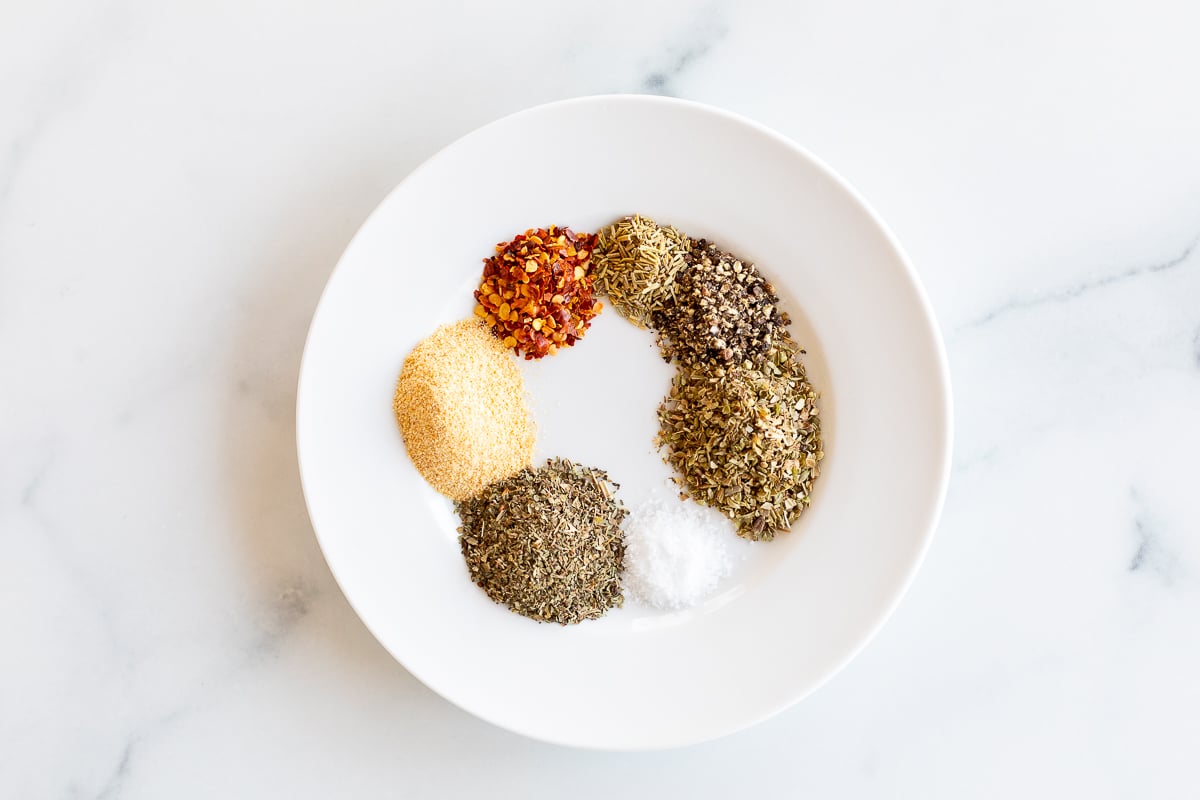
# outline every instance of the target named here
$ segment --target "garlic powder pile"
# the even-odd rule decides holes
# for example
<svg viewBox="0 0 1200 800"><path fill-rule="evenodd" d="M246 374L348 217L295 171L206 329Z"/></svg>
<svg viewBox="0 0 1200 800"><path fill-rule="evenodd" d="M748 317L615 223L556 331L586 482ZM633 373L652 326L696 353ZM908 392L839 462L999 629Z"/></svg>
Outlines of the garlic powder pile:
<svg viewBox="0 0 1200 800"><path fill-rule="evenodd" d="M442 325L414 348L406 359L394 394L393 409L412 462L433 488L456 501L475 496L491 483L510 477L530 465L535 439L535 426L526 402L522 375L507 350L478 319Z"/></svg>
<svg viewBox="0 0 1200 800"><path fill-rule="evenodd" d="M665 610L676 610L690 607L705 599L730 572L741 554L733 549L742 543L730 534L730 523L718 513L689 502L653 499L635 509L625 521L625 570L622 585L633 597L653 607Z"/></svg>

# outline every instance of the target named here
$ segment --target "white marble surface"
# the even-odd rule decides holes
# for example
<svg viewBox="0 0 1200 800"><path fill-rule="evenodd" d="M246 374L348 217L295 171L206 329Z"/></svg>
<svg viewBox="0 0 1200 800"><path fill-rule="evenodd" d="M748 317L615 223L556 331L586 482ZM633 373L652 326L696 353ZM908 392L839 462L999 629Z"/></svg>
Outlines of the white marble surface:
<svg viewBox="0 0 1200 800"><path fill-rule="evenodd" d="M1200 10L1189 2L792 3L446 3L0 2L0 798L415 797L725 797L738 788L765 797L1196 797L1200 725L1200 222ZM939 536L910 594L876 641L826 688L780 717L728 739L680 751L638 755L582 753L520 739L463 714L415 682L365 632L329 577L304 511L294 461L294 385L304 333L320 289L348 237L385 192L438 147L498 115L554 98L609 91L659 91L726 106L794 136L851 180L891 224L919 268L948 338L958 421L954 476Z"/></svg>

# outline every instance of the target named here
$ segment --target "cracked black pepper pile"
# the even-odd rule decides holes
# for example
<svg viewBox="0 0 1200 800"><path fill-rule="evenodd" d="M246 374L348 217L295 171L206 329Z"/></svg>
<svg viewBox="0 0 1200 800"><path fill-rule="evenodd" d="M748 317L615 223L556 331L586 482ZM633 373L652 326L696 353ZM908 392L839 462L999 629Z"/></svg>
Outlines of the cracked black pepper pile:
<svg viewBox="0 0 1200 800"><path fill-rule="evenodd" d="M685 259L686 266L675 275L673 301L653 314L653 324L659 335L659 346L664 358L688 365L705 363L752 368L763 361L780 329L791 321L778 307L779 300L772 285L763 278L754 265L743 261L704 239L693 241Z"/></svg>

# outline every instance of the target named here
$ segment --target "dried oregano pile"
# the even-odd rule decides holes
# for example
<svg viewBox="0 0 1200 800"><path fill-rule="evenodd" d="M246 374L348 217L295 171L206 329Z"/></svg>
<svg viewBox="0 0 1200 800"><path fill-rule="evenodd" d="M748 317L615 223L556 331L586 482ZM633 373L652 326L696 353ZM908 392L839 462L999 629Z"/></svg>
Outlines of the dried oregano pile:
<svg viewBox="0 0 1200 800"><path fill-rule="evenodd" d="M617 487L602 470L577 466L565 459L556 459L539 468L525 470L486 489L481 495L455 505L461 518L460 543L472 580L496 602L507 604L513 611L536 620L570 624L601 617L610 607L622 605L620 576L625 549L620 524L628 512L613 496Z"/></svg>
<svg viewBox="0 0 1200 800"><path fill-rule="evenodd" d="M786 329L791 320L779 308L778 296L756 267L704 240L686 240L682 268L674 265L675 252L655 244L680 235L672 228L657 238L645 229L654 221L640 217L625 219L600 232L597 254L601 290L618 287L622 298L652 296L658 304L647 312L664 358L678 365L670 394L659 407L660 441L686 490L697 501L716 508L733 521L740 536L767 541L790 526L808 504L822 454L816 394L806 377L798 349ZM628 239L625 249L605 249L604 241ZM610 296L619 309L629 301ZM643 250L636 242L652 243Z"/></svg>
<svg viewBox="0 0 1200 800"><path fill-rule="evenodd" d="M740 535L753 540L770 540L776 532L787 529L807 506L822 452L815 394L790 346L773 349L761 368L725 367L708 364L680 365L670 393L659 409L660 438L668 447L668 460L681 475L685 486L698 501L722 510L734 522Z"/></svg>

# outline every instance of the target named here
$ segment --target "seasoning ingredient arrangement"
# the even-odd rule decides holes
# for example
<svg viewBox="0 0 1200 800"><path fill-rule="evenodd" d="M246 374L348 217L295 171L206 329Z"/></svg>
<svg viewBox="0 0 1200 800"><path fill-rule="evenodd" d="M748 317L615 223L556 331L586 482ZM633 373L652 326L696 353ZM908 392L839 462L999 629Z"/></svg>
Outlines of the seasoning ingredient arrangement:
<svg viewBox="0 0 1200 800"><path fill-rule="evenodd" d="M410 458L432 487L454 501L461 521L459 541L470 578L493 600L530 619L570 624L598 618L624 602L623 588L644 604L671 611L702 602L733 569L733 532L747 541L765 541L788 529L808 506L823 454L817 399L773 287L753 265L713 244L635 214L589 235L558 226L529 230L500 245L484 265L473 319L443 326L415 347L405 362L394 397L394 411ZM579 342L602 307L595 295L604 294L633 325L654 330L661 356L677 370L669 392L658 409L660 445L682 491L666 505L660 500L629 513L616 495L618 487L604 471L559 458L535 469L531 464L535 433L515 355L531 360L561 353Z"/></svg>

